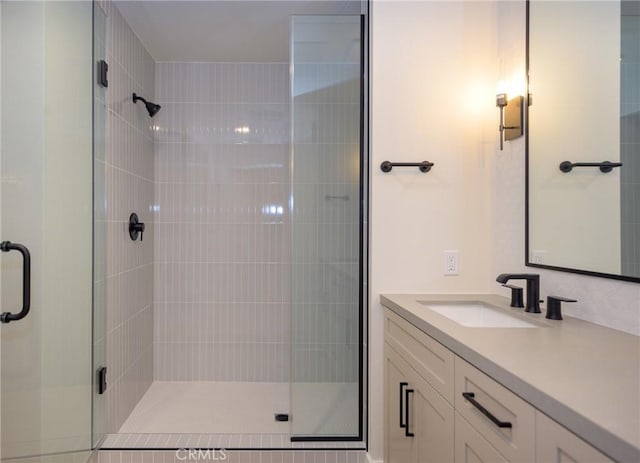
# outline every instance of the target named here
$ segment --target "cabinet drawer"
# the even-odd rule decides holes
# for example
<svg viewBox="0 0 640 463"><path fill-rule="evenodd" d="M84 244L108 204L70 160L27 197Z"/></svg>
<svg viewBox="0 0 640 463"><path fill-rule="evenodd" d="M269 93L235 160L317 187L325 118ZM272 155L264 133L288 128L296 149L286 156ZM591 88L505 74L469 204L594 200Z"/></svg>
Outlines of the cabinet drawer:
<svg viewBox="0 0 640 463"><path fill-rule="evenodd" d="M439 393L453 405L454 354L448 349L390 310L385 309L384 329L386 342L405 358L409 360L413 368Z"/></svg>
<svg viewBox="0 0 640 463"><path fill-rule="evenodd" d="M455 463L508 463L508 461L457 412L455 412L455 441L454 445L455 455L454 459Z"/></svg>
<svg viewBox="0 0 640 463"><path fill-rule="evenodd" d="M479 433L509 461L531 462L534 458L535 409L529 404L495 381L459 357L455 358L455 408ZM473 397L469 399L464 397L462 393L472 393ZM502 423L503 427L499 426L498 422ZM471 400L476 401L475 406Z"/></svg>
<svg viewBox="0 0 640 463"><path fill-rule="evenodd" d="M536 411L536 462L542 463L547 462L570 463L612 463L614 462L592 446L575 435L568 430L539 411Z"/></svg>

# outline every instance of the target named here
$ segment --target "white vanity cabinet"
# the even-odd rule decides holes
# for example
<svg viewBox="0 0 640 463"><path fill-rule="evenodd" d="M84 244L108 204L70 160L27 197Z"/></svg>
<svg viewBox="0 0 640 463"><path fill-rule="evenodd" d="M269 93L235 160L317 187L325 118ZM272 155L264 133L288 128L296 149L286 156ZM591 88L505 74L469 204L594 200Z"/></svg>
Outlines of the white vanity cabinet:
<svg viewBox="0 0 640 463"><path fill-rule="evenodd" d="M424 463L449 462L453 461L454 415L452 404L436 388L447 392L448 398L453 399L453 353L393 313L386 311L385 323L385 463Z"/></svg>
<svg viewBox="0 0 640 463"><path fill-rule="evenodd" d="M391 348L385 350L385 367L387 372L385 386L389 392L386 396L386 404L387 411L385 420L387 433L385 463L409 463L446 462L453 461L453 440L454 420L453 407L422 378L418 375L400 355Z"/></svg>
<svg viewBox="0 0 640 463"><path fill-rule="evenodd" d="M404 404L405 396L405 391L409 383L409 366L399 355L385 345L385 362L384 366L385 374L384 387L385 395L384 412L385 418L385 463L400 463L412 461L414 440L406 435L406 409Z"/></svg>
<svg viewBox="0 0 640 463"><path fill-rule="evenodd" d="M539 411L527 402L390 310L385 309L384 325L385 333L385 459L385 463L472 462L580 463L611 462L606 456Z"/></svg>
<svg viewBox="0 0 640 463"><path fill-rule="evenodd" d="M536 462L563 463L613 463L613 461L599 451L541 412L536 411Z"/></svg>

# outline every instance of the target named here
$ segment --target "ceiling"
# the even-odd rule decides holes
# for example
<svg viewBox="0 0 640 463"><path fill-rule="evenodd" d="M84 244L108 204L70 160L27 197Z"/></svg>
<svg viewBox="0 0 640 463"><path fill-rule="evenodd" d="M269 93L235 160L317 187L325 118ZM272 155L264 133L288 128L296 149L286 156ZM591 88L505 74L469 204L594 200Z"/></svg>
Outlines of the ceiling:
<svg viewBox="0 0 640 463"><path fill-rule="evenodd" d="M171 61L194 62L289 62L289 24L291 15L335 15L360 14L361 0L332 0L324 1L302 0L268 1L192 1L188 0L136 1L116 1L116 5L129 25L156 62Z"/></svg>

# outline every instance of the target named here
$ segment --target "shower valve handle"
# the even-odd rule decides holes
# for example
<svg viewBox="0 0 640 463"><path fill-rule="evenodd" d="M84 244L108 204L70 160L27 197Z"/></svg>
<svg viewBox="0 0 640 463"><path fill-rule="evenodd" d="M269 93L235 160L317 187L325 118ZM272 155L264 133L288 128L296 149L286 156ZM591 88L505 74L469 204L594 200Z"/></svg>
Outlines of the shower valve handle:
<svg viewBox="0 0 640 463"><path fill-rule="evenodd" d="M140 241L143 241L143 233L145 230L145 223L139 221L139 219L136 213L131 213L129 220L129 233L130 237L133 241L137 240L139 233L140 237Z"/></svg>

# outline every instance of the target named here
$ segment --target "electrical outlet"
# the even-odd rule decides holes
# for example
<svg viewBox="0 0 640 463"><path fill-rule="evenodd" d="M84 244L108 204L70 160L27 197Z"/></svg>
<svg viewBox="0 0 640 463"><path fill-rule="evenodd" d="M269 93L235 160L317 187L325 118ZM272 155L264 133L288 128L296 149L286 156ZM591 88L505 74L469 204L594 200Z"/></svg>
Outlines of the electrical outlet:
<svg viewBox="0 0 640 463"><path fill-rule="evenodd" d="M456 250L445 250L444 253L444 268L443 266L444 275L459 275L459 252Z"/></svg>
<svg viewBox="0 0 640 463"><path fill-rule="evenodd" d="M547 251L543 250L532 250L531 253L531 263L536 264L544 264L546 259L546 255Z"/></svg>

